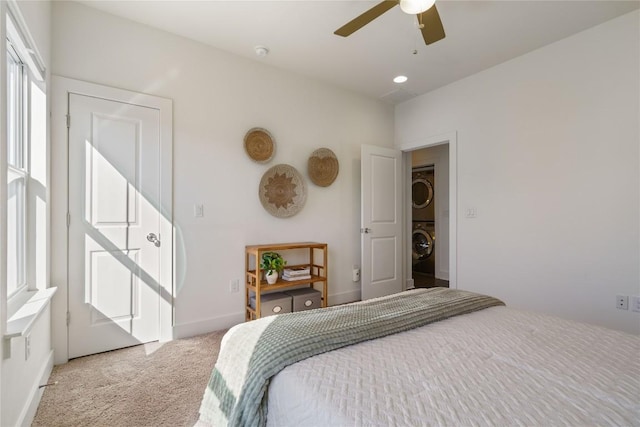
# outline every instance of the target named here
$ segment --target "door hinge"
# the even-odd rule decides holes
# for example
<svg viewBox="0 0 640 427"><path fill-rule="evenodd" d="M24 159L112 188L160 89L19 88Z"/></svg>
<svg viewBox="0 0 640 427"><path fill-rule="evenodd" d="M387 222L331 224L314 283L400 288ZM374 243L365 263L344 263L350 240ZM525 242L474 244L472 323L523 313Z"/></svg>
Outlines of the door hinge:
<svg viewBox="0 0 640 427"><path fill-rule="evenodd" d="M67 219L66 217L67 228L71 227L70 226L71 217L69 212L67 212Z"/></svg>
<svg viewBox="0 0 640 427"><path fill-rule="evenodd" d="M66 124L67 128L70 128L70 115L66 115Z"/></svg>
<svg viewBox="0 0 640 427"><path fill-rule="evenodd" d="M66 313L66 325L68 326L70 323L70 313L68 310Z"/></svg>

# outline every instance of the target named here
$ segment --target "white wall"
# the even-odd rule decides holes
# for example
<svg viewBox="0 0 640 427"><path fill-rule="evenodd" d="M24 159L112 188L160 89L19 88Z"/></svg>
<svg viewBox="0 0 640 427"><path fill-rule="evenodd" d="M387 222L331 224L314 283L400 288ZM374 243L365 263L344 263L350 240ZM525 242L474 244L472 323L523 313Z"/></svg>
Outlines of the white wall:
<svg viewBox="0 0 640 427"><path fill-rule="evenodd" d="M0 426L30 425L43 390L37 387L47 379L51 371L53 360L51 341L51 311L47 307L35 322L29 334L30 342L30 355L28 360L25 356L25 338L19 337L11 339L0 350L1 367L0 372ZM28 254L30 263L28 277L29 281L41 289L49 286L48 263L49 253L48 249L49 233L48 221L49 199L48 139L40 142L32 148L38 153L31 153L32 179L29 190L30 229L37 230L36 236L29 236L29 245L32 252ZM15 3L27 29L48 71L50 67L51 49L51 3L47 1L21 1ZM6 310L6 295L3 290L0 294L3 300L0 311L4 333ZM1 63L5 63L5 38L0 36ZM0 17L3 27L5 20L4 13L8 8L6 3L2 2ZM1 288L6 288L6 275L3 274ZM6 179L0 179L0 185L6 188ZM2 251L3 262L7 255ZM1 110L3 117L5 113L4 106ZM4 85L0 92L4 93ZM37 158L37 165L33 164Z"/></svg>
<svg viewBox="0 0 640 427"><path fill-rule="evenodd" d="M262 63L242 58L71 2L53 2L53 74L151 94L174 99L174 221L178 232L175 316L178 335L183 336L223 327L244 320L244 292L229 294L229 282L235 278L243 282L244 246L248 244L295 241L322 241L328 243L330 269L329 286L330 304L359 299L359 284L351 281L351 265L360 263L360 144L393 146L393 107L310 79L268 66L268 58ZM308 196L304 209L291 219L279 219L271 216L263 209L258 197L258 183L268 168L279 163L290 163L305 176L308 156L319 147L328 147L336 153L340 163L340 172L335 182L328 188L317 187L307 179ZM274 135L277 147L275 158L266 166L252 162L244 152L243 137L251 127L264 127ZM54 277L64 278L64 262L54 261L52 267ZM55 305L54 322L63 329L63 310ZM54 163L54 188L63 186L61 172ZM194 203L204 203L204 218L194 218ZM64 242L53 240L54 251L64 251ZM54 205L54 216L64 212L64 206ZM65 141L53 141L54 148Z"/></svg>
<svg viewBox="0 0 640 427"><path fill-rule="evenodd" d="M398 147L410 146L423 137L458 131L458 288L496 295L512 306L541 311L640 334L640 313L615 309L615 294L640 295L639 169L640 12L636 11L396 106L396 143ZM469 207L477 208L477 219L465 219L462 214Z"/></svg>

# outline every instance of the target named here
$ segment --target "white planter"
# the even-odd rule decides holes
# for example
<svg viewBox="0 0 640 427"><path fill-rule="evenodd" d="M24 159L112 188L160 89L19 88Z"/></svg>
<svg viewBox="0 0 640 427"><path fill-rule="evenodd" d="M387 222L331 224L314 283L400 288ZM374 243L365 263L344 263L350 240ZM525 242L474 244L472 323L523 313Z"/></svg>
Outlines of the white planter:
<svg viewBox="0 0 640 427"><path fill-rule="evenodd" d="M278 272L274 270L271 274L265 274L265 278L266 278L268 284L272 285L275 284L278 278Z"/></svg>

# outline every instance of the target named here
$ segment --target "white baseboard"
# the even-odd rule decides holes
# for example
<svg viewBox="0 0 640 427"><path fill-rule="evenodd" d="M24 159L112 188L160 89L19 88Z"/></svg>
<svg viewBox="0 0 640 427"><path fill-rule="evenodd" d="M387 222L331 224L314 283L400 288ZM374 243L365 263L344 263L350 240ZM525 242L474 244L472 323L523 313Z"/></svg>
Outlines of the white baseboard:
<svg viewBox="0 0 640 427"><path fill-rule="evenodd" d="M32 390L20 416L18 420L18 425L25 427L29 427L32 423L35 417L44 389L39 387L42 384L46 384L51 374L53 368L54 352L51 350L37 377L35 382L32 386Z"/></svg>
<svg viewBox="0 0 640 427"><path fill-rule="evenodd" d="M240 312L240 313L212 318L191 322L174 325L173 330L173 338L177 339L190 337L218 330L228 329L229 328L245 321L245 316L244 312Z"/></svg>
<svg viewBox="0 0 640 427"><path fill-rule="evenodd" d="M329 295L328 302L328 306L338 305L361 300L361 293L360 289L350 291L337 294Z"/></svg>
<svg viewBox="0 0 640 427"><path fill-rule="evenodd" d="M236 314L222 316L191 322L174 325L173 330L173 339L177 339L190 337L218 330L227 329L245 321L245 316L244 311ZM355 290L329 296L329 306L343 304L360 300L360 290Z"/></svg>

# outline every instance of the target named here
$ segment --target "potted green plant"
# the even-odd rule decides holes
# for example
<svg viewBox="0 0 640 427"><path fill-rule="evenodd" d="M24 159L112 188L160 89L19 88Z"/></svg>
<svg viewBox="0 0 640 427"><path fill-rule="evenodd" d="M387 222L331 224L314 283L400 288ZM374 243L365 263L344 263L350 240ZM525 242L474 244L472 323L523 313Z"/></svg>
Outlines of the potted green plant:
<svg viewBox="0 0 640 427"><path fill-rule="evenodd" d="M260 268L265 271L265 277L268 284L275 284L278 278L278 274L283 268L286 264L286 262L281 255L275 252L264 252L261 257Z"/></svg>

